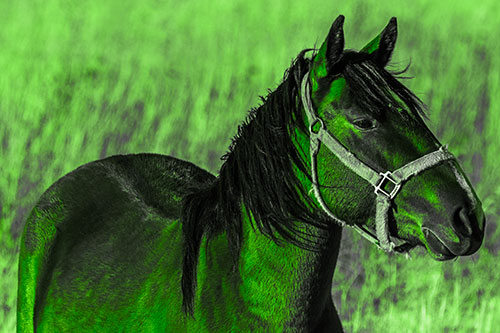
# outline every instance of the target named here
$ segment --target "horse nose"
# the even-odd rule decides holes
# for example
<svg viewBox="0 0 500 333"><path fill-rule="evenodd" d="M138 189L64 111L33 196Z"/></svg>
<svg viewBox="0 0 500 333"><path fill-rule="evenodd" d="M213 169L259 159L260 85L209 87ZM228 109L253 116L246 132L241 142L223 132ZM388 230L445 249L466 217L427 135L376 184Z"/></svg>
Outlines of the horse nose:
<svg viewBox="0 0 500 333"><path fill-rule="evenodd" d="M452 220L452 228L457 235L464 237L469 237L473 234L472 225L472 221L475 217L469 210L464 207L459 207L456 211Z"/></svg>
<svg viewBox="0 0 500 333"><path fill-rule="evenodd" d="M464 207L457 208L452 220L452 229L461 240L459 244L450 245L450 250L456 255L469 255L475 253L481 245L484 233L485 217L482 209L480 206L473 209L468 209Z"/></svg>

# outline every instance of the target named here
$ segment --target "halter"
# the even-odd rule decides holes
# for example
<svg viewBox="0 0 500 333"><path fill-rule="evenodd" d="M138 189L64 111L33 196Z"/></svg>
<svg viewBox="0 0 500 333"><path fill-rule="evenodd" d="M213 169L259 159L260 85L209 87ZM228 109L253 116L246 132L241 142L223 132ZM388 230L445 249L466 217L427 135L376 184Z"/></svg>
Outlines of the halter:
<svg viewBox="0 0 500 333"><path fill-rule="evenodd" d="M410 178L425 170L447 161L456 161L455 157L447 150L446 146L442 146L437 150L410 162L395 171L378 172L360 160L329 133L324 124L323 120L315 114L310 98L309 71L302 78L301 91L301 99L309 122L312 183L312 189L321 207L332 220L342 227L348 225L354 229L379 248L387 252L405 252L404 245L396 247L389 234L388 215L391 206L391 202L399 192L404 182ZM375 235L371 232L356 224L350 225L335 216L329 209L323 199L319 188L317 170L317 156L321 143L325 144L334 155L346 166L373 186L376 197L376 226ZM450 163L458 182L467 194L473 206L478 204L470 186L463 175L454 165ZM321 124L318 131L312 129L317 123ZM384 190L387 185L391 185L392 189L388 191Z"/></svg>

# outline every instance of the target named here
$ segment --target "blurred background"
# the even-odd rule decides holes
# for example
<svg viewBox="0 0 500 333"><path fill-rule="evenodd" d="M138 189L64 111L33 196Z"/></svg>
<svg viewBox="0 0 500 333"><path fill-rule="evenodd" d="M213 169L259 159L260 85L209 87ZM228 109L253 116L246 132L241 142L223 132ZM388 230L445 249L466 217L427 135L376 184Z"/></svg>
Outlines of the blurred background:
<svg viewBox="0 0 500 333"><path fill-rule="evenodd" d="M498 258L500 239L497 228L500 212L500 93L500 2L493 0L467 1L328 1L200 0L194 1L68 0L24 1L0 1L0 332L13 332L15 327L17 264L20 238L26 217L41 194L56 180L80 165L115 154L150 152L165 154L188 160L217 175L221 163L220 159L250 108L259 104L259 96L277 87L292 60L302 49L320 45L338 14L346 15L345 30L347 48L359 49L382 30L393 15L398 18L399 36L392 63L400 68L412 62L409 73L414 79L404 81L430 108L428 125L459 159L482 201L487 218L486 234L483 247L475 255L450 262L435 262L421 250L414 251L412 260L386 255L349 230L345 231L332 295L346 330L352 332L493 332L500 327L500 266Z"/></svg>

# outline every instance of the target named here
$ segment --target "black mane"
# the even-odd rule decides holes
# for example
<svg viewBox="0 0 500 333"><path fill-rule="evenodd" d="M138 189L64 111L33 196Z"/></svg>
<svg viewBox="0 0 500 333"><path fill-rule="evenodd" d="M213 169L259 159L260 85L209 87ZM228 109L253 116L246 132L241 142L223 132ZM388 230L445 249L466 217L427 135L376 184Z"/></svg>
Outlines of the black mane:
<svg viewBox="0 0 500 333"><path fill-rule="evenodd" d="M242 202L247 215L256 219L253 227L279 244L286 242L292 243L302 248L318 252L320 241L313 242L298 229L298 221L326 230L332 225L324 214L313 210L314 205L307 192L294 173L293 164L311 181L310 175L306 171L310 161L302 159L292 139L292 134L297 129L307 134L299 96L301 81L310 68L311 60L304 57L308 50L303 50L285 73L283 81L275 91L269 93L260 107L251 110L244 122L240 125L227 153L222 157L223 163L218 177L211 183L203 187L190 189L191 194L184 197L181 220L184 239L184 253L182 278L183 310L187 313L193 314L194 293L196 288L196 270L202 236L206 235L208 239L225 231L233 258L233 269L236 269L240 253L242 237ZM359 55L354 61L349 61L349 51L346 51L341 72L350 88L355 91L359 103L371 110L378 110L381 106L390 103L395 107L390 110L400 106L391 93L396 94L414 116L420 119L419 114L422 114L421 102L390 73L377 67L366 57L359 61ZM396 74L403 73L406 69Z"/></svg>

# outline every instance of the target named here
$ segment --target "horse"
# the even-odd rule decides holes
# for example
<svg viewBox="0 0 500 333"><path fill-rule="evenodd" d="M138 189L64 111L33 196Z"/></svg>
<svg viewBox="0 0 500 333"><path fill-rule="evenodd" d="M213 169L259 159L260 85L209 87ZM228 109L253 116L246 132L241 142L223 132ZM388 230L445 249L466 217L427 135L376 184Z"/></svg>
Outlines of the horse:
<svg viewBox="0 0 500 333"><path fill-rule="evenodd" d="M18 331L127 331L222 332L235 331L338 332L344 330L331 297L332 280L338 256L343 227L353 228L384 252L404 254L417 246L424 247L432 259L445 260L473 254L479 249L484 235L485 219L481 203L453 154L437 140L425 124L425 105L397 79L407 68L398 72L385 70L394 50L397 34L397 18L391 18L384 30L359 51L344 49L343 17L339 15L320 48L302 50L285 73L282 83L264 99L260 106L251 110L222 158L223 162L217 177L189 162L169 156L154 154L117 155L83 165L58 180L43 194L26 221L20 252L17 321Z"/></svg>

